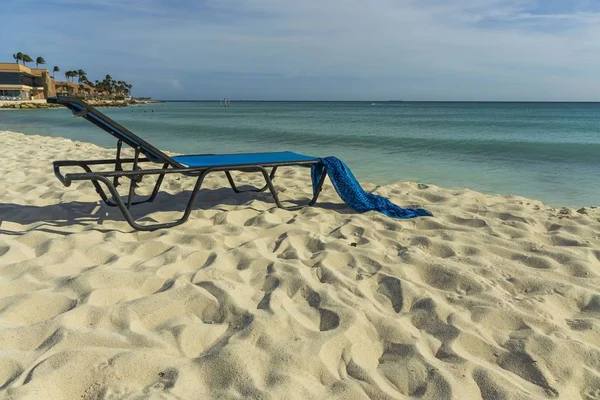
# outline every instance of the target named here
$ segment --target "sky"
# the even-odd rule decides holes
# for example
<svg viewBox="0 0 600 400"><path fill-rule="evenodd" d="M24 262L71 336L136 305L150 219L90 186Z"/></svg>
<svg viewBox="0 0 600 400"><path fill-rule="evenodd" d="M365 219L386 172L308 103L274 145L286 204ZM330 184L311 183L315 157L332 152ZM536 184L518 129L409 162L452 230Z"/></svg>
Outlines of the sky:
<svg viewBox="0 0 600 400"><path fill-rule="evenodd" d="M84 69L90 80L101 79L107 74L133 84L133 96L150 96L157 99L216 99L228 97L234 100L361 100L468 101L600 101L600 0L155 0L0 0L0 62L13 62L12 54L20 51L33 57L44 56L50 69L56 64L61 70Z"/></svg>

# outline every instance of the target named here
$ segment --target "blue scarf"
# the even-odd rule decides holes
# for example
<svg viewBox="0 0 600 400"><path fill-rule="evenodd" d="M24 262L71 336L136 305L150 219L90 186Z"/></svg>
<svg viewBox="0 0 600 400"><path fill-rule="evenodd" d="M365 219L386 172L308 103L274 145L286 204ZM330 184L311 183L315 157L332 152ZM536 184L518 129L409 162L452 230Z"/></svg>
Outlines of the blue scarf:
<svg viewBox="0 0 600 400"><path fill-rule="evenodd" d="M340 160L335 157L327 157L319 160L320 164L312 166L311 174L313 186L313 192L316 192L324 167L336 191L342 200L350 207L359 212L364 212L373 210L378 211L392 218L406 219L422 216L433 216L432 213L424 209L419 209L403 208L394 204L386 198L364 191L348 167Z"/></svg>

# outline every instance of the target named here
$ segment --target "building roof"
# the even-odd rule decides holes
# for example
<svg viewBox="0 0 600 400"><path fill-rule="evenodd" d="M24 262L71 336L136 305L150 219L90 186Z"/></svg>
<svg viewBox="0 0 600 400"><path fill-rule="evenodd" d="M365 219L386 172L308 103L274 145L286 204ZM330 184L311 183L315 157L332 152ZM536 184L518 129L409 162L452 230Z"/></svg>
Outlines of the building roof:
<svg viewBox="0 0 600 400"><path fill-rule="evenodd" d="M50 73L47 69L41 68L31 68L31 73L36 76L41 76L44 71L49 74Z"/></svg>
<svg viewBox="0 0 600 400"><path fill-rule="evenodd" d="M44 71L49 73L47 69L34 68L30 68L21 64L16 63L0 63L0 72L11 72L13 73L18 72L23 73L34 76L41 76Z"/></svg>

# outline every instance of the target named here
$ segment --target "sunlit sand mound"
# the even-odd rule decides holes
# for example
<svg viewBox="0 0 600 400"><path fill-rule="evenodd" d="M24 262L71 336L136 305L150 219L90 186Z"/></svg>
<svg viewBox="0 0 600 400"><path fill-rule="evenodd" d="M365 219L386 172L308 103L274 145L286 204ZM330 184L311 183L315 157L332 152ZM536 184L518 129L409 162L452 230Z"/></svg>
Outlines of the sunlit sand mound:
<svg viewBox="0 0 600 400"><path fill-rule="evenodd" d="M42 399L151 398L362 399L475 399L600 399L600 209L555 209L536 201L513 196L490 196L468 190L453 190L413 183L401 183L380 187L364 185L402 206L415 205L430 209L436 217L395 221L378 213L357 214L344 206L328 182L317 206L293 212L277 209L267 193L234 195L222 174L210 175L189 221L176 228L151 232L133 232L117 210L100 204L91 183L75 183L66 189L52 174L52 160L112 157L114 151L64 139L0 132L3 155L0 171L0 397ZM150 221L168 222L180 216L193 180L170 177L155 203L133 208L135 215ZM310 182L307 169L287 169L275 181L285 200L309 197ZM238 175L241 183L260 185L259 176ZM140 192L148 191L153 181L143 181Z"/></svg>

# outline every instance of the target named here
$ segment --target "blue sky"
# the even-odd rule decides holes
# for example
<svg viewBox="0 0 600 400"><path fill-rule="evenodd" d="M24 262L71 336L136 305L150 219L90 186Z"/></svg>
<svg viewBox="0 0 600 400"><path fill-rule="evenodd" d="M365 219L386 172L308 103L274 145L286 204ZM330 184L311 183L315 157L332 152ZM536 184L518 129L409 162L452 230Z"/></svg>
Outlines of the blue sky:
<svg viewBox="0 0 600 400"><path fill-rule="evenodd" d="M12 54L21 51L33 57L42 55L50 66L57 65L63 70L84 69L91 80L100 79L107 73L134 85L134 95L166 99L216 99L220 98L278 100L489 100L600 101L600 1L594 0L184 0L0 0L0 61L12 61Z"/></svg>

